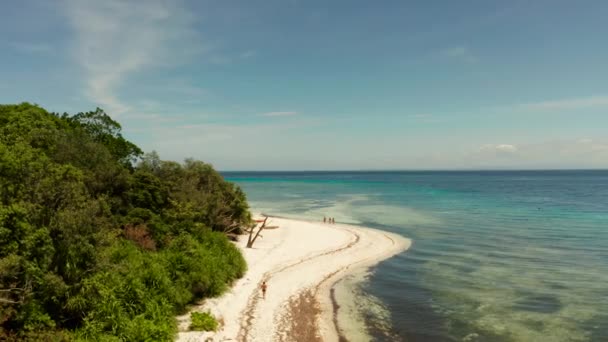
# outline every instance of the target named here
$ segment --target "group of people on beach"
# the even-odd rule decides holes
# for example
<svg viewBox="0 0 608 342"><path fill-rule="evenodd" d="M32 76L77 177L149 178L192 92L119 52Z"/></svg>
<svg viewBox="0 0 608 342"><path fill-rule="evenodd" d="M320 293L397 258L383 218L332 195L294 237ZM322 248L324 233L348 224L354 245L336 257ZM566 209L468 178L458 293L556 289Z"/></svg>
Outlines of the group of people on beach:
<svg viewBox="0 0 608 342"><path fill-rule="evenodd" d="M335 218L330 217L328 218L324 216L323 221L325 223L335 224Z"/></svg>

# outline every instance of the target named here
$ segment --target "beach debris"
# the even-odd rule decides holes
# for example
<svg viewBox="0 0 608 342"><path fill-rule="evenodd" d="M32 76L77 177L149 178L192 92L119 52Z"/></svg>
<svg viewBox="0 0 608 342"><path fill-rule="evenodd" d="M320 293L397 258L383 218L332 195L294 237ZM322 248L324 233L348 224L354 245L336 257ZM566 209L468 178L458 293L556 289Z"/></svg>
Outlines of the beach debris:
<svg viewBox="0 0 608 342"><path fill-rule="evenodd" d="M276 229L279 227L277 226L267 226L268 220L268 216L261 220L255 220L256 224L249 228L246 232L249 233L248 241L246 247L251 249L256 239L259 237L263 238L264 237L260 234L262 230L267 229ZM257 227L257 231L256 233L256 229ZM259 226L257 225L260 224ZM255 236L254 234L255 231Z"/></svg>

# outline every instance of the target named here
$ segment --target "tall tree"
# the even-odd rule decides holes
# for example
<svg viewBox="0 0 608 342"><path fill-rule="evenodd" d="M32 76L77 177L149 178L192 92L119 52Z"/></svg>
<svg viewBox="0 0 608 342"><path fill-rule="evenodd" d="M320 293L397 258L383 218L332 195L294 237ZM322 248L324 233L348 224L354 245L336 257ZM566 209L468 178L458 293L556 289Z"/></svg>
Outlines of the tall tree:
<svg viewBox="0 0 608 342"><path fill-rule="evenodd" d="M70 117L65 117L71 122L83 128L94 140L103 144L115 158L126 166L129 166L136 161L139 157L143 155L143 151L139 147L123 138L121 132L122 128L120 124L114 120L101 109L97 107L96 111L82 112Z"/></svg>

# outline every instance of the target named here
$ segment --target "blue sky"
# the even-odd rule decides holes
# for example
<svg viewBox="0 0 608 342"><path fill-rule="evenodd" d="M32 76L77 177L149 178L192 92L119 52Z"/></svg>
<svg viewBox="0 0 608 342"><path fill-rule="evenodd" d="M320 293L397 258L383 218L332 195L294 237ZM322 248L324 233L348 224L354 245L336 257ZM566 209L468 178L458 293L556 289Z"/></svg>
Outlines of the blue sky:
<svg viewBox="0 0 608 342"><path fill-rule="evenodd" d="M146 150L157 150L164 159L181 160L189 156L204 160L223 170L388 169L608 168L608 1L295 1L156 1L56 1L6 1L0 7L0 103L34 102L52 111L75 113L101 107L123 124L124 135Z"/></svg>

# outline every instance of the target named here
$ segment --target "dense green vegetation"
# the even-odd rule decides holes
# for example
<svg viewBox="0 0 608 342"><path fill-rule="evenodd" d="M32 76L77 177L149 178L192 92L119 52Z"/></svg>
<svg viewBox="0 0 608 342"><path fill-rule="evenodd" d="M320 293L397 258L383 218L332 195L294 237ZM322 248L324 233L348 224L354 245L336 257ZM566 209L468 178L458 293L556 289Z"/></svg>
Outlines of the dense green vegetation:
<svg viewBox="0 0 608 342"><path fill-rule="evenodd" d="M217 330L218 323L214 317L210 313L204 312L191 312L191 322L190 329L200 331L213 331Z"/></svg>
<svg viewBox="0 0 608 342"><path fill-rule="evenodd" d="M166 341L172 339L176 332L175 315L184 311L187 305L199 298L218 295L234 280L244 275L246 265L239 251L227 240L226 233L236 233L251 220L244 194L239 188L227 182L209 165L199 161L189 160L182 164L160 160L156 153L144 155L139 147L121 137L121 126L101 110L69 116L52 114L37 106L25 103L18 105L0 105L0 340Z"/></svg>

